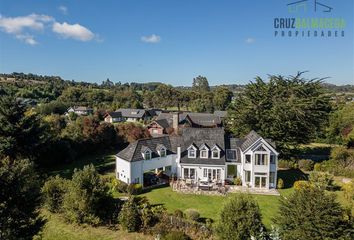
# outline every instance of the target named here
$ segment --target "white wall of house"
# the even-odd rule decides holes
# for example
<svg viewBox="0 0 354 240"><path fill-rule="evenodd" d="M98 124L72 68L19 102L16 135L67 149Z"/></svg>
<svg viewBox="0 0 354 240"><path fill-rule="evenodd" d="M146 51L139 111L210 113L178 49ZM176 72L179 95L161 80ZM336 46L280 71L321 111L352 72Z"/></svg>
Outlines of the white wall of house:
<svg viewBox="0 0 354 240"><path fill-rule="evenodd" d="M124 160L116 156L116 174L117 178L124 182L128 183L138 183L143 184L143 174L148 171L171 166L171 172L172 174L177 172L176 158L176 154L172 154L165 157L159 157L148 160L137 161L131 162Z"/></svg>
<svg viewBox="0 0 354 240"><path fill-rule="evenodd" d="M192 178L197 181L205 181L209 179L218 178L223 183L225 179L232 179L227 172L227 166L232 165L236 167L237 171L237 176L241 178L243 186L248 186L254 188L262 188L267 189L276 187L277 173L277 163L278 153L266 141L262 140L256 143L244 152L241 152L241 163L234 163L228 162L224 165L211 165L189 164L184 164L180 163L180 148L177 149L177 154L168 155L165 157L159 157L147 160L132 162L126 161L116 156L116 174L117 178L127 183L143 183L143 174L148 171L171 166L171 173L176 174L178 178ZM262 165L256 164L256 154L261 154L266 155L266 164ZM246 155L251 155L251 163L246 163ZM275 162L270 164L270 156L273 155ZM263 149L259 150L259 146L263 146Z"/></svg>

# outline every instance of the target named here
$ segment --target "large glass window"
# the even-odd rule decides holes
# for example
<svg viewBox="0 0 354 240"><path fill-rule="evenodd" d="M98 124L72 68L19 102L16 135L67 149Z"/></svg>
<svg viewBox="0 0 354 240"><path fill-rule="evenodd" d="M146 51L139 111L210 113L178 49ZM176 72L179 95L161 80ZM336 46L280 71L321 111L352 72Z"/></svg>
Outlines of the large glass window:
<svg viewBox="0 0 354 240"><path fill-rule="evenodd" d="M233 160L233 161L237 159L236 150L228 149L226 151L226 156L228 160Z"/></svg>
<svg viewBox="0 0 354 240"><path fill-rule="evenodd" d="M270 184L275 184L275 172L270 172L270 180L269 178Z"/></svg>
<svg viewBox="0 0 354 240"><path fill-rule="evenodd" d="M249 154L245 155L245 163L251 163L251 156L252 155Z"/></svg>
<svg viewBox="0 0 354 240"><path fill-rule="evenodd" d="M237 177L237 166L235 165L227 165L227 176L228 178L232 178Z"/></svg>
<svg viewBox="0 0 354 240"><path fill-rule="evenodd" d="M204 168L203 171L203 176L204 178L208 178L208 180L213 180L215 179L220 180L221 178L221 169L212 169Z"/></svg>
<svg viewBox="0 0 354 240"><path fill-rule="evenodd" d="M184 178L187 179L195 179L195 174L196 172L194 168L184 168Z"/></svg>
<svg viewBox="0 0 354 240"><path fill-rule="evenodd" d="M244 171L245 175L245 182L250 182L251 180L251 171Z"/></svg>
<svg viewBox="0 0 354 240"><path fill-rule="evenodd" d="M267 164L268 155L266 154L255 154L255 165L267 165L268 163Z"/></svg>

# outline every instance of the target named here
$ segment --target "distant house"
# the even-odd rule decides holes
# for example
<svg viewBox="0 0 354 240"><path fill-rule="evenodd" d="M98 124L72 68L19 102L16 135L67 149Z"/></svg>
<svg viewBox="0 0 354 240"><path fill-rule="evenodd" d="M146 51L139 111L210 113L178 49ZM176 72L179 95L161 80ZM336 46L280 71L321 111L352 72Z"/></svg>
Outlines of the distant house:
<svg viewBox="0 0 354 240"><path fill-rule="evenodd" d="M119 109L115 112L120 112L124 121L132 122L141 121L146 121L151 120L155 113L155 111L151 111L143 109Z"/></svg>
<svg viewBox="0 0 354 240"><path fill-rule="evenodd" d="M78 115L89 115L93 114L93 109L88 107L82 106L75 107L77 106L73 107L71 107L67 110L67 114L66 115L72 112Z"/></svg>
<svg viewBox="0 0 354 240"><path fill-rule="evenodd" d="M224 120L227 116L227 111L214 111L214 115L218 116L221 120Z"/></svg>
<svg viewBox="0 0 354 240"><path fill-rule="evenodd" d="M123 119L121 112L107 112L104 117L104 121L108 123L113 123L122 122L124 121L124 117Z"/></svg>
<svg viewBox="0 0 354 240"><path fill-rule="evenodd" d="M152 136L171 133L174 129L181 128L191 127L198 128L213 128L222 127L222 121L220 117L214 114L206 113L179 113L160 113L157 118L148 125L147 124L147 128Z"/></svg>

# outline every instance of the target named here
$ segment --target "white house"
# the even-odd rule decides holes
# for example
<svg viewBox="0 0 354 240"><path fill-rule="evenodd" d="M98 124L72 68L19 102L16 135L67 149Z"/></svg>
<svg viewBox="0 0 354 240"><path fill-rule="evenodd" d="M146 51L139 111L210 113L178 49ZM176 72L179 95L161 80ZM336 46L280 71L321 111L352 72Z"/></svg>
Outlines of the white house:
<svg viewBox="0 0 354 240"><path fill-rule="evenodd" d="M234 138L226 135L223 128L185 128L179 136L174 135L157 137L148 139L141 139L131 144L116 155L116 177L122 181L128 183L144 183L144 173L153 170L164 170L166 174L174 175L182 179L188 179L196 183L207 181L224 184L225 180L231 180L238 176L242 180L242 185L252 188L257 188L268 189L276 187L278 153L273 142L258 135L255 131L251 131L245 138Z"/></svg>

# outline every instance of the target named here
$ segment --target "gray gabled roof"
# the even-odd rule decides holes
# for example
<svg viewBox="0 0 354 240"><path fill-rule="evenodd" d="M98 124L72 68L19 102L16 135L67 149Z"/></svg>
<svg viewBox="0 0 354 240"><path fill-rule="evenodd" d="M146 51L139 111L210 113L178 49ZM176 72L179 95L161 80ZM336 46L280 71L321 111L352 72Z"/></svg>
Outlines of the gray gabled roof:
<svg viewBox="0 0 354 240"><path fill-rule="evenodd" d="M183 130L181 138L181 163L188 164L195 164L218 165L225 165L225 155L224 151L225 147L224 128L188 128ZM211 146L217 145L221 148L220 159L212 159L209 153L209 158L200 158L198 150L197 158L188 158L188 148L193 144L198 147L204 144Z"/></svg>
<svg viewBox="0 0 354 240"><path fill-rule="evenodd" d="M114 111L116 112L109 112L105 115L107 116L108 115L112 117L113 118L118 118L122 117L122 116L121 112L120 112Z"/></svg>
<svg viewBox="0 0 354 240"><path fill-rule="evenodd" d="M167 149L167 154L176 153L177 145L178 141L172 136L164 136L160 137L143 139L140 139L130 144L124 149L117 154L118 157L131 162L144 160L142 154L142 153L148 149L150 149L152 153L152 158L159 156L157 150L158 152L158 146L164 145L162 146L166 147L166 151Z"/></svg>
<svg viewBox="0 0 354 240"><path fill-rule="evenodd" d="M168 119L158 119L154 121L163 128L166 128L164 129L171 127L167 120Z"/></svg>
<svg viewBox="0 0 354 240"><path fill-rule="evenodd" d="M141 118L146 114L150 115L149 114L148 111L147 111L143 109L119 109L115 112L121 112L122 116L122 117L133 118Z"/></svg>
<svg viewBox="0 0 354 240"><path fill-rule="evenodd" d="M188 113L187 112L186 117L188 116L192 122L193 124L198 125L204 127L209 127L219 125L222 123L220 117L217 116L213 114L207 113Z"/></svg>
<svg viewBox="0 0 354 240"><path fill-rule="evenodd" d="M262 137L261 136L257 134L253 129L249 134L246 135L242 144L240 147L242 151L244 151L250 147L252 145L258 140Z"/></svg>
<svg viewBox="0 0 354 240"><path fill-rule="evenodd" d="M227 111L214 111L214 115L219 116L217 117L223 118L227 117Z"/></svg>

